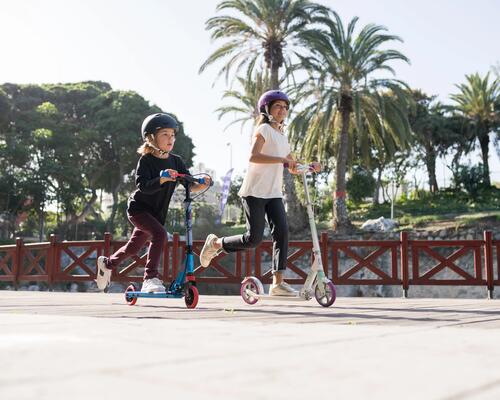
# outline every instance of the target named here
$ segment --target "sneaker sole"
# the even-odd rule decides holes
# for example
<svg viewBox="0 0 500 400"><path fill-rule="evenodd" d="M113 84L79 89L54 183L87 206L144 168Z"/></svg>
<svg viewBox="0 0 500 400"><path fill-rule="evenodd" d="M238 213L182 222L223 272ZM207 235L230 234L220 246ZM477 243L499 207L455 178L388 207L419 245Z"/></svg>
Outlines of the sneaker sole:
<svg viewBox="0 0 500 400"><path fill-rule="evenodd" d="M95 281L97 285L99 290L105 290L108 286L109 288L111 277L111 272L105 265L103 259L100 258L103 256L100 256L97 261L97 272ZM100 287L99 283L103 281L104 279L105 283L104 287Z"/></svg>

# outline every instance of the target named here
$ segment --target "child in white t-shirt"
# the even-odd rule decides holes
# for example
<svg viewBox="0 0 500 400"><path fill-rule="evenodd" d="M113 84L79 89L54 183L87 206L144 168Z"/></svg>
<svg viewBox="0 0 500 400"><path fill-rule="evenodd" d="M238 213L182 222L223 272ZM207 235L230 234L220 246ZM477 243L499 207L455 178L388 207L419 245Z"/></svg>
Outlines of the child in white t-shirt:
<svg viewBox="0 0 500 400"><path fill-rule="evenodd" d="M266 218L270 226L273 243L273 253L272 258L273 280L269 294L279 296L296 296L296 291L283 280L283 273L286 268L286 264L288 248L288 227L282 192L284 163L287 163L290 173L296 173L296 163L290 152L290 146L287 138L283 132L283 122L287 116L290 103L288 96L283 92L276 90L272 90L264 93L258 101L258 108L261 114L256 131L253 136L249 167L239 192L246 217L247 232L245 234L219 238L213 234L208 235L200 256L202 267L208 267L212 259L223 251L229 253L255 247L262 241Z"/></svg>

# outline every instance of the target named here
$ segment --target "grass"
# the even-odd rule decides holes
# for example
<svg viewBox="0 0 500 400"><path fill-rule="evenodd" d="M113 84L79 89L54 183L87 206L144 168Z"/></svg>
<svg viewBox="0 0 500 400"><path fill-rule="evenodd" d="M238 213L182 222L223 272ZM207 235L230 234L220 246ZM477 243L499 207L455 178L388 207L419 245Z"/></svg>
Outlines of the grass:
<svg viewBox="0 0 500 400"><path fill-rule="evenodd" d="M403 198L397 201L394 206L394 215L401 229L409 229L439 226L446 223L457 228L479 224L489 223L494 225L500 223L500 189L492 188L481 193L477 198L473 199L464 193L453 191L443 191L436 194L420 193L420 198L414 199L407 199ZM349 204L350 216L354 224L359 225L368 219L374 219L383 216L388 219L391 214L391 204L387 203L376 205L369 203L365 203L357 205Z"/></svg>

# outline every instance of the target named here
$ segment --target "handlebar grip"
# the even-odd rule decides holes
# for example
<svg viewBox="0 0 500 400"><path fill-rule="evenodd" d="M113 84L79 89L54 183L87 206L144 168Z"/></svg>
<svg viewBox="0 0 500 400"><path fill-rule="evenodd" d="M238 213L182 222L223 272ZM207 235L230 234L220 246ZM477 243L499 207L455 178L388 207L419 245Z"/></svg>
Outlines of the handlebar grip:
<svg viewBox="0 0 500 400"><path fill-rule="evenodd" d="M196 179L196 181L200 184L206 184L207 178L200 178ZM214 182L212 180L210 183L210 186L213 186Z"/></svg>
<svg viewBox="0 0 500 400"><path fill-rule="evenodd" d="M178 174L177 173L171 174L166 170L162 170L160 173L160 177L166 178L170 178L174 179L177 178Z"/></svg>

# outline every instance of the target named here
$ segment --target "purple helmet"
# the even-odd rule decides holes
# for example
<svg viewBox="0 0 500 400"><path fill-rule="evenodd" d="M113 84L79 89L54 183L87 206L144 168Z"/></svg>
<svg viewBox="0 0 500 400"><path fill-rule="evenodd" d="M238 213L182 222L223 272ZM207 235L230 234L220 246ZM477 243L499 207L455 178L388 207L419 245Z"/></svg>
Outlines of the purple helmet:
<svg viewBox="0 0 500 400"><path fill-rule="evenodd" d="M266 107L270 105L271 102L279 100L285 101L289 106L290 102L290 101L288 97L284 92L277 90L270 90L262 94L258 101L258 108L259 112L267 112Z"/></svg>

